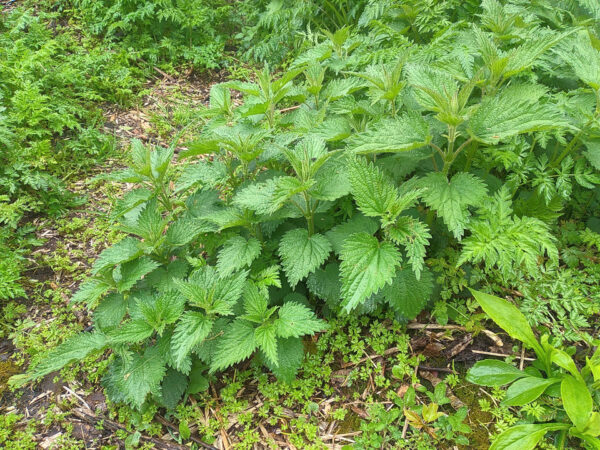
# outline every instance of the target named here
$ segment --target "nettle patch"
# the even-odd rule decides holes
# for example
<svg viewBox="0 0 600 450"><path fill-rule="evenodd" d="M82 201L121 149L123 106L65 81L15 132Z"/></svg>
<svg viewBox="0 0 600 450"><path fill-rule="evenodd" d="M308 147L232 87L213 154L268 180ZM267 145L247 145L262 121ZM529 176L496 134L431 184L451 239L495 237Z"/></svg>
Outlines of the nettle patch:
<svg viewBox="0 0 600 450"><path fill-rule="evenodd" d="M140 408L151 399L172 408L184 394L206 389L208 377L252 356L284 381L293 379L303 360L303 338L325 329L326 323L318 318L342 314L367 314L381 308L392 309L400 320L412 320L435 295L435 274L427 264L428 258L454 254L458 267L495 274L505 281L532 277L560 261L551 226L573 197L585 199L598 182L595 138L598 134L600 52L587 34L574 31L559 32L533 25L516 31L513 39L500 39L504 30L452 29L428 45L403 47L392 62L365 65L360 42L346 27L302 54L286 72L275 76L266 68L256 74L255 82L229 82L213 86L202 136L180 153L177 168L172 165L174 149L151 148L132 142L132 167L112 178L140 185L117 203L113 213L129 236L102 253L92 268L92 276L72 299L93 308L94 331L70 338L18 382L37 378L93 353L110 349L113 359L104 383L110 398ZM244 103L236 108L231 99L232 89L244 93Z"/></svg>

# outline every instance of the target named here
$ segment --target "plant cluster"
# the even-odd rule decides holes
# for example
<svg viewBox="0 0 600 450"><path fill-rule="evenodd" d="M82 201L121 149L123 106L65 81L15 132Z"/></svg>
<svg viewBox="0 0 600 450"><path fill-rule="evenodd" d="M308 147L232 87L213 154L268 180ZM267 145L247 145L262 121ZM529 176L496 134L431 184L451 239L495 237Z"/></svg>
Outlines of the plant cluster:
<svg viewBox="0 0 600 450"><path fill-rule="evenodd" d="M225 59L223 54L230 39L231 30L238 25L237 15L232 3L222 0L125 0L109 1L81 0L65 0L59 3L61 8L81 19L86 29L92 34L103 38L106 44L113 43L117 49L126 49L132 52L134 56L152 64L170 64L172 68L185 63L201 69L214 69L222 66Z"/></svg>

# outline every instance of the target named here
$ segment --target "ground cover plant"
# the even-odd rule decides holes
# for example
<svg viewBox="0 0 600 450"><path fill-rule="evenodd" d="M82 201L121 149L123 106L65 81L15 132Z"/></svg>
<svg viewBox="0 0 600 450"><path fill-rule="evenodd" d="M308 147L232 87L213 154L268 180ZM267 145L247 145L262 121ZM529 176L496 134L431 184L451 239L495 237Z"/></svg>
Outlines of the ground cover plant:
<svg viewBox="0 0 600 450"><path fill-rule="evenodd" d="M166 147L133 140L128 143L129 168L100 177L132 188L115 202L110 215L121 236L99 255L71 300L88 310L92 320L85 332L73 335L11 380L13 387L34 381L78 361L103 367L93 373L110 401L142 429L126 438L132 446L153 430L152 416L162 410L180 421L176 433L182 442L191 437L189 402L211 404L207 390L221 385L227 411L242 411L223 379L242 390L259 379L260 394L291 402L299 394L307 417L321 408L310 395L329 395L332 372L354 366L336 341L350 334L358 351L364 327L397 344L392 353L372 339L361 350L374 369L348 369L344 389L367 381L371 405L353 425L355 448L379 448L393 445L423 448L480 443L496 448L597 446L596 362L600 225L598 140L600 136L600 11L591 2L528 3L517 1L427 2L431 8L409 1L311 2L302 7L284 2L242 2L240 46L254 45L251 55L263 64L248 77L212 84L206 105L193 116L202 123L197 138L181 144L183 128ZM505 351L491 353L508 359L476 362L465 379L494 389L485 392L492 402L457 399L452 390L459 387L459 372L447 359L432 370L402 339L430 316L431 326L500 338L485 325L479 306L522 348L519 370ZM119 30L149 37L137 41L141 54L160 62L170 26L192 34L197 23L185 25L168 10L183 4L151 2L146 5L73 2L71 6L90 27L91 17L103 19L97 30L114 44L131 45ZM303 436L291 444L302 447L318 441L313 422L297 420L292 427ZM7 282L0 285L8 298L22 297L17 272L5 271ZM271 373L277 378L275 391L304 386L312 394L288 393L286 400L263 385ZM266 438L253 435L254 412L239 432L246 446ZM495 426L480 438L475 414L484 414ZM212 441L217 430L195 418L204 439ZM524 369L525 347L533 350L537 359ZM445 381L424 373L450 372ZM243 12L251 7L266 8L258 15ZM334 339L338 354L322 347ZM205 14L229 14L228 6ZM514 306L491 293L512 299ZM343 423L346 412L333 417Z"/></svg>

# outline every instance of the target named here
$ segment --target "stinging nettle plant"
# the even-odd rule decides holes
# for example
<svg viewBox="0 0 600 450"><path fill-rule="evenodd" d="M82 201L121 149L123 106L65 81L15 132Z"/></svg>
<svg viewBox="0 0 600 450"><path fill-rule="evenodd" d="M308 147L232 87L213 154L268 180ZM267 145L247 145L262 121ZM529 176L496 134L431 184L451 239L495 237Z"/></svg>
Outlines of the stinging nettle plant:
<svg viewBox="0 0 600 450"><path fill-rule="evenodd" d="M253 356L284 380L292 380L303 358L302 339L326 327L316 314L362 314L389 307L402 321L416 317L434 295L434 273L428 266L427 257L445 257L447 249L458 253L457 264L499 274L505 280L537 276L546 264L557 265L559 257L551 227L563 208L566 193L576 190L583 196L600 180L582 146L593 132L580 126L579 117L561 103L565 96L584 97L590 113L588 75L564 63L548 60L574 45L581 45L573 31L558 32L533 24L509 41L492 28L496 2L483 2L486 27L451 28L425 45L407 46L390 61L374 62L367 57L369 46L348 27L327 36L296 59L285 73L275 77L267 68L256 73L255 82L230 82L212 86L201 137L179 153L177 166L172 164L174 149L150 149L135 141L132 145L133 168L116 175L115 179L139 184L116 204L113 214L128 236L101 254L91 271L93 275L73 297L94 309L94 331L68 340L20 381L36 378L95 352L110 348L114 358L105 382L111 398L140 407L150 397L168 406L177 402L189 380L188 394L205 385L207 376ZM541 82L559 74L578 87L564 92ZM243 92L244 104L234 107L231 90ZM534 31L539 39L528 41Z"/></svg>

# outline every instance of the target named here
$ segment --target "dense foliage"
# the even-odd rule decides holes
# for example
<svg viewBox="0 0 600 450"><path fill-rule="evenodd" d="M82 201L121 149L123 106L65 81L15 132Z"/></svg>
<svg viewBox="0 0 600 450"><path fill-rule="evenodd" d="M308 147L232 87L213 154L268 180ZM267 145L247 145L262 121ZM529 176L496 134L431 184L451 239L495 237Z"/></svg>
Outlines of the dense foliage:
<svg viewBox="0 0 600 450"><path fill-rule="evenodd" d="M515 295L528 319L507 302L477 291L475 300L508 334L534 350L539 360L525 373L506 363L478 363L468 376L474 382L495 387L511 383L504 404L522 407L546 394L554 405L561 385L561 412L548 420L535 420L503 432L494 445L523 438L530 449L552 431L562 446L572 437L597 445L596 354L581 371L562 344L596 345L594 333L587 330L599 311L600 181L600 9L591 1L412 1L242 2L235 23L229 3L200 1L110 2L73 1L70 5L95 32L151 61L186 61L206 67L216 66L226 41L219 24L243 24L237 40L252 49L248 56L266 64L249 78L212 85L209 102L200 112L204 124L198 138L181 149L145 146L139 141L131 142L131 167L108 177L135 186L116 202L112 215L126 237L101 253L73 299L93 311L93 330L69 338L26 374L13 378L17 383L35 379L109 348L112 354L103 382L110 399L143 410L154 403L172 410L185 395L205 390L212 375L251 358L286 383L294 380L304 358L303 338L327 329L326 320L392 312L396 321L406 324L428 307L439 322L453 321L472 326L475 307L467 288ZM17 112L22 86L11 91L10 126L3 135L34 151L51 138L77 129L80 119L54 124L50 106L37 122ZM554 335L553 346L533 334L546 326ZM42 88L55 88L54 80L32 75ZM47 124L48 134L27 134L40 123ZM576 396L585 397L585 408L572 404ZM516 333L506 316L523 325ZM439 418L437 410L428 412L431 423ZM27 191L26 182L9 194ZM6 297L21 295L9 286ZM196 31L210 23L205 37ZM12 137L17 123L23 131Z"/></svg>

